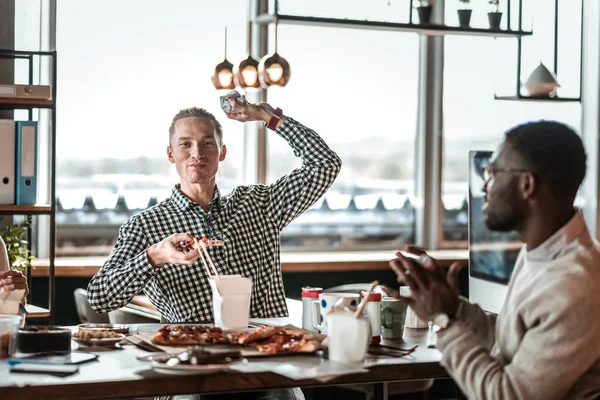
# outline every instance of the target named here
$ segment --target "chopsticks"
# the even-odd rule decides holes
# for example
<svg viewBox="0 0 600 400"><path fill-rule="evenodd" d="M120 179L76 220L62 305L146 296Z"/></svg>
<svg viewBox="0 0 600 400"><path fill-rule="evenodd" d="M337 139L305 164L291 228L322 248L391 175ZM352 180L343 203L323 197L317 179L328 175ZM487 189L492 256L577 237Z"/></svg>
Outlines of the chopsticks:
<svg viewBox="0 0 600 400"><path fill-rule="evenodd" d="M408 349L404 349L387 346L379 345L371 345L368 350L368 354L380 355L385 356L394 357L398 358L406 356L412 353L416 350L418 346L416 345Z"/></svg>
<svg viewBox="0 0 600 400"><path fill-rule="evenodd" d="M199 252L200 257L207 273L210 278L211 272L208 265L209 263L213 273L214 273L215 281L220 282L221 279L218 273L210 255L207 248L206 244L201 240L194 238L194 243ZM206 263L208 259L208 264Z"/></svg>

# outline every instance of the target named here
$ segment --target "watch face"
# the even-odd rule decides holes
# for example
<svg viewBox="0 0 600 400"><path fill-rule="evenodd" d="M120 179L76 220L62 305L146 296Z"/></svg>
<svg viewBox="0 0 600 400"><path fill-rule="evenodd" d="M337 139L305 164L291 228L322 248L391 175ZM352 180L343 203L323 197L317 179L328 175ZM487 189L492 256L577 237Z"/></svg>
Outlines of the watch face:
<svg viewBox="0 0 600 400"><path fill-rule="evenodd" d="M448 325L450 321L450 319L448 315L444 313L439 313L433 316L432 322L436 325L442 329L445 329Z"/></svg>

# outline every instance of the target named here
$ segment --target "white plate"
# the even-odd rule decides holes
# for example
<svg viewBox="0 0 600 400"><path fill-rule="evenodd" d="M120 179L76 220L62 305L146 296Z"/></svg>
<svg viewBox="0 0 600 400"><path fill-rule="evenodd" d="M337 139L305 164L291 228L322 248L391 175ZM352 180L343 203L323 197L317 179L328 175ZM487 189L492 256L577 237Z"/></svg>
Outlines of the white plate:
<svg viewBox="0 0 600 400"><path fill-rule="evenodd" d="M102 338L96 338L82 339L77 336L72 336L73 340L80 344L100 346L113 346L123 340L126 336L120 333L118 337Z"/></svg>
<svg viewBox="0 0 600 400"><path fill-rule="evenodd" d="M151 362L151 367L157 372L165 374L178 375L200 375L211 374L226 370L231 366L247 363L246 358L229 363L221 364L211 364L199 365L181 364L172 366L154 361Z"/></svg>

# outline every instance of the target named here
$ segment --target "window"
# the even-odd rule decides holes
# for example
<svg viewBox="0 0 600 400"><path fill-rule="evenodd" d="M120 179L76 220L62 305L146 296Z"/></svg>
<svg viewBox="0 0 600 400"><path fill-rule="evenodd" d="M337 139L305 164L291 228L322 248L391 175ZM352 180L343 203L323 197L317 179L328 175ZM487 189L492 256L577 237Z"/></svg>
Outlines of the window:
<svg viewBox="0 0 600 400"><path fill-rule="evenodd" d="M179 177L165 156L171 118L181 109L193 106L205 107L223 123L225 142L228 146L228 155L221 168L220 188L225 192L243 181L243 124L228 120L221 111L218 96L209 80L214 68L224 57L224 27L228 27L228 59L233 63L240 62L246 51L247 2L243 0L229 0L220 2L140 0L122 1L114 0L92 1L58 1L57 18L58 80L57 145L57 193L60 203L57 221L58 256L106 254L112 246L120 225L131 215L167 196Z"/></svg>
<svg viewBox="0 0 600 400"><path fill-rule="evenodd" d="M580 132L581 118L581 105L576 102L564 102L504 101L494 100L494 83L496 70L495 61L501 56L492 38L457 37L447 36L445 40L444 107L444 138L442 200L444 208L443 230L444 246L466 247L467 233L467 159L469 150L495 150L502 140L504 131L520 123L542 119L557 120L568 124ZM511 69L505 72L514 83L516 70Z"/></svg>
<svg viewBox="0 0 600 400"><path fill-rule="evenodd" d="M282 233L283 248L326 249L366 249L383 248L392 249L414 240L414 168L418 73L418 35L389 32L319 27L304 27L280 25L278 39L278 51L292 66L292 78L285 88L269 89L269 102L282 108L284 112L319 133L343 160L342 171L333 186L319 202L289 225ZM272 182L301 164L285 141L270 133L268 137L268 181Z"/></svg>

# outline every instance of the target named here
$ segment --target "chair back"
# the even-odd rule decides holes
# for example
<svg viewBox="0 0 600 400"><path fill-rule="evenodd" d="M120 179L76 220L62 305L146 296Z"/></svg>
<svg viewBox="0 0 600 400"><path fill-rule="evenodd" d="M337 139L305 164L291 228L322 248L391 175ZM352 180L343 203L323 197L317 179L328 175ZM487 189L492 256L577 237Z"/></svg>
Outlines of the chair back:
<svg viewBox="0 0 600 400"><path fill-rule="evenodd" d="M74 295L77 312L81 323L110 323L109 319L108 314L100 314L93 310L88 301L87 296L87 292L84 288L79 288L74 291Z"/></svg>

